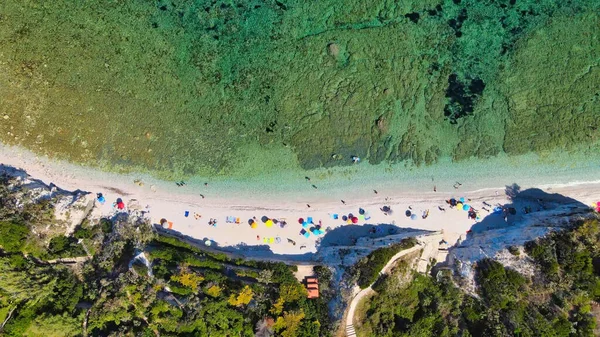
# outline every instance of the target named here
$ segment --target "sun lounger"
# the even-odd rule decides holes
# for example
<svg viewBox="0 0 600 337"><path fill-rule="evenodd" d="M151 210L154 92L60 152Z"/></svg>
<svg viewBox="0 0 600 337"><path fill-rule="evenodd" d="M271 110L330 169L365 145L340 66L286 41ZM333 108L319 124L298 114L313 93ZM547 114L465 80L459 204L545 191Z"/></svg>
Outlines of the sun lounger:
<svg viewBox="0 0 600 337"><path fill-rule="evenodd" d="M304 229L303 228L300 232L300 235L302 235L307 238L311 237L310 236L310 233Z"/></svg>
<svg viewBox="0 0 600 337"><path fill-rule="evenodd" d="M313 218L311 217L307 217L307 218L306 222L310 224L314 223L313 222Z"/></svg>

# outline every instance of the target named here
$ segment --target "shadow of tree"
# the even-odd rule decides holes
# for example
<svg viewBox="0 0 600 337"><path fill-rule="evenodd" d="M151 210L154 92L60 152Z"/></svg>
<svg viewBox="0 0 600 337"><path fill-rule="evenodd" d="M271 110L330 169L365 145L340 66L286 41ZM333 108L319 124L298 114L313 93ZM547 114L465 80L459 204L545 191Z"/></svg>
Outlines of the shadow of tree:
<svg viewBox="0 0 600 337"><path fill-rule="evenodd" d="M64 196L71 196L72 198L69 204L72 204L84 195L90 194L91 192L79 190L71 191L60 188L52 183L47 184L41 180L31 177L25 170L2 164L0 164L0 176L17 178L24 183L18 187L24 190L29 190L41 188L50 191L51 193L40 198L43 199L49 199L57 195Z"/></svg>

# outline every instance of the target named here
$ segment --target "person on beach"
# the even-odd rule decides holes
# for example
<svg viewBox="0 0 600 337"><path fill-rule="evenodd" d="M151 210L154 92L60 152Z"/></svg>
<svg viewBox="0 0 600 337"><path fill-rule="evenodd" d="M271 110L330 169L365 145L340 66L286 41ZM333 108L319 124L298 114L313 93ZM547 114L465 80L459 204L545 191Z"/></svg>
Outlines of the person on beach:
<svg viewBox="0 0 600 337"><path fill-rule="evenodd" d="M309 182L310 182L311 179L309 178L311 177L305 176L305 180Z"/></svg>
<svg viewBox="0 0 600 337"><path fill-rule="evenodd" d="M343 200L341 200L342 204L346 205L346 202Z"/></svg>
<svg viewBox="0 0 600 337"><path fill-rule="evenodd" d="M203 199L206 197L202 194L200 194L201 198Z"/></svg>
<svg viewBox="0 0 600 337"><path fill-rule="evenodd" d="M377 190L373 190L375 194L378 194L378 191Z"/></svg>
<svg viewBox="0 0 600 337"><path fill-rule="evenodd" d="M317 186L313 184L312 187L315 189L317 189Z"/></svg>
<svg viewBox="0 0 600 337"><path fill-rule="evenodd" d="M309 208L312 207L308 204L305 205Z"/></svg>

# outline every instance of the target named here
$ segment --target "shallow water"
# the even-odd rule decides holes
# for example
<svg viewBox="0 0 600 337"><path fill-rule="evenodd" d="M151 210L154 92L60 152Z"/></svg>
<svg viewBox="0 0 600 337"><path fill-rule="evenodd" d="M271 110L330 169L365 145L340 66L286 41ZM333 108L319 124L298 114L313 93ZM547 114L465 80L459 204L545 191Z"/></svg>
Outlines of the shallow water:
<svg viewBox="0 0 600 337"><path fill-rule="evenodd" d="M392 4L382 1L169 1L95 1L91 2L7 0L0 4L0 138L7 144L20 144L36 152L110 170L147 172L165 179L192 175L264 181L282 175L302 176L303 170L344 165L347 169L321 170L326 175L345 177L355 172L350 156L357 155L382 177L408 162L411 171L427 172L450 166L458 168L493 162L478 159L535 152L565 155L565 161L592 160L586 155L599 153L600 101L600 25L598 1L573 1L566 4L553 1L497 1L490 5L479 1L403 1ZM359 170L369 178L371 169Z"/></svg>

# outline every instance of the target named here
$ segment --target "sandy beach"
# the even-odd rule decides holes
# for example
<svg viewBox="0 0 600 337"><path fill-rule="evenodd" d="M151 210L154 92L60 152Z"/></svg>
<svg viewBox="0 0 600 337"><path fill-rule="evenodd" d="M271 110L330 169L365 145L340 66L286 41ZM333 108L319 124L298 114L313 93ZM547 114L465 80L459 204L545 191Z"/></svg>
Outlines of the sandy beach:
<svg viewBox="0 0 600 337"><path fill-rule="evenodd" d="M560 179L545 178L546 184L528 181L527 177L518 182L513 176L505 177L498 175L488 180L488 187L481 181L471 184L465 179L458 186L456 179L446 179L441 182L425 177L419 186L406 187L401 181L377 182L371 185L351 183L344 188L329 188L326 180L298 178L307 188L285 193L255 186L239 188L239 193L231 186L226 187L227 193L220 193L225 187L220 182L188 182L179 188L174 182L162 182L144 175L109 173L36 156L28 151L13 147L1 146L0 151L0 164L22 169L31 177L67 190L78 190L90 192L85 198L96 199L96 193L102 193L106 200L104 204L97 203L93 216L109 216L119 211L113 204L119 197L126 203L147 212L153 223L159 223L163 218L171 222L173 230L200 240L209 239L215 247L237 247L242 254L256 249L269 250L275 254L298 255L316 251L319 245L351 245L354 239L365 236L379 237L389 234L371 225L387 224L386 231L393 227L443 231L445 240L452 244L465 235L477 222L467 217L467 211L452 209L444 201L451 198L465 198L465 202L478 211L480 220L489 215L486 205L503 205L510 202L505 193L505 186L517 183L522 189L537 188L547 193L558 193L588 205L600 199L600 181L581 180L580 175L566 180L564 172ZM325 233L320 235L310 234L306 237L300 233L303 228L298 219L308 220L310 216L314 224L307 224L305 231L319 224ZM287 222L283 229L276 224L270 227L261 221L262 216ZM340 218L350 213L360 219L356 224L349 224ZM226 222L227 217L240 218L240 224ZM252 229L248 224L248 219L255 219L257 227ZM380 209L388 205L392 211L386 214ZM406 217L406 210L411 211L416 217ZM209 225L210 219L216 219L216 226ZM344 231L334 231L343 226L350 226ZM286 181L276 181L277 184L285 185ZM428 211L428 216L423 219L423 214ZM360 216L360 208L366 213Z"/></svg>

